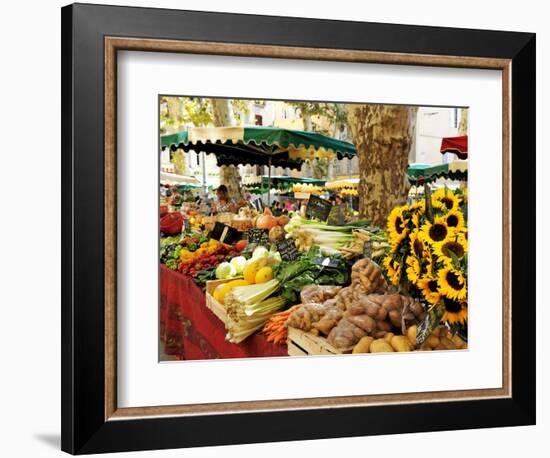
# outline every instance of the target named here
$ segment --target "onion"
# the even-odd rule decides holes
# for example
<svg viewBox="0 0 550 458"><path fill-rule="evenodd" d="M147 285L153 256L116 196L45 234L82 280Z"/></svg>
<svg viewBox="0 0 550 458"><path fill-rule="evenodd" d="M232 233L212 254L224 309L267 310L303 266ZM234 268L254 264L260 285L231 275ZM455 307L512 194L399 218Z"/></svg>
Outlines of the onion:
<svg viewBox="0 0 550 458"><path fill-rule="evenodd" d="M257 218L256 227L260 229L270 229L277 225L278 224L276 216L275 218L269 209L270 208L265 208L263 215Z"/></svg>

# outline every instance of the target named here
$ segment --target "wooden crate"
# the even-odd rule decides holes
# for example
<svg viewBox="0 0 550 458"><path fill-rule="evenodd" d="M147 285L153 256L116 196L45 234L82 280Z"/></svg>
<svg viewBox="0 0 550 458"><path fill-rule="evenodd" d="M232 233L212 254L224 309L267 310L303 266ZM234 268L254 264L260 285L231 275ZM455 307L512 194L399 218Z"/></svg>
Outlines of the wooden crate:
<svg viewBox="0 0 550 458"><path fill-rule="evenodd" d="M224 305L218 302L212 295L217 286L221 284L226 283L232 280L214 280L206 282L206 304L207 308L211 310L224 324L227 322L227 314Z"/></svg>
<svg viewBox="0 0 550 458"><path fill-rule="evenodd" d="M289 356L325 355L338 355L351 352L351 350L347 351L342 351L329 344L326 338L320 336L316 336L312 334L289 326L287 342Z"/></svg>
<svg viewBox="0 0 550 458"><path fill-rule="evenodd" d="M238 277L225 280L212 280L206 282L206 307L212 311L225 325L228 319L226 311L224 305L218 302L212 295L217 286L224 283L243 278L244 277Z"/></svg>

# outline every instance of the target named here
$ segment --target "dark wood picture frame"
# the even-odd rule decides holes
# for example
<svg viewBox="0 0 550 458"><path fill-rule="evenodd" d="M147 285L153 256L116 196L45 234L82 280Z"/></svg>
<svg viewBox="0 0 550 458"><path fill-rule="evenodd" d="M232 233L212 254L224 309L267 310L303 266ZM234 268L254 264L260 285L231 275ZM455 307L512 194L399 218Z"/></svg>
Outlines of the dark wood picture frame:
<svg viewBox="0 0 550 458"><path fill-rule="evenodd" d="M77 4L62 8L62 450L75 454L400 433L535 424L535 258L529 254L535 252L535 34L232 14ZM456 392L265 401L204 405L118 409L116 397L116 51L132 50L377 63L499 69L503 75L503 385L500 389Z"/></svg>

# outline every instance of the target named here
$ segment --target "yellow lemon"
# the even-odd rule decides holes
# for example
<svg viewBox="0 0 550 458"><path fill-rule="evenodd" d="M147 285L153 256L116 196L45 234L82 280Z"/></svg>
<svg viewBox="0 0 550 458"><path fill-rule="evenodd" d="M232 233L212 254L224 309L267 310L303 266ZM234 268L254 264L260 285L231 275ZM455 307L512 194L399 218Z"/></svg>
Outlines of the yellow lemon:
<svg viewBox="0 0 550 458"><path fill-rule="evenodd" d="M256 272L255 281L257 283L264 283L268 281L273 279L273 271L271 267L266 266L259 269L257 273Z"/></svg>
<svg viewBox="0 0 550 458"><path fill-rule="evenodd" d="M231 281L218 285L214 291L213 296L219 303L224 304L226 294L234 288L241 286L247 286L251 284L247 281L242 279L239 279Z"/></svg>
<svg viewBox="0 0 550 458"><path fill-rule="evenodd" d="M243 273L244 280L245 280L251 283L251 284L256 282L255 281L256 275L258 270L256 262L251 262L244 268Z"/></svg>

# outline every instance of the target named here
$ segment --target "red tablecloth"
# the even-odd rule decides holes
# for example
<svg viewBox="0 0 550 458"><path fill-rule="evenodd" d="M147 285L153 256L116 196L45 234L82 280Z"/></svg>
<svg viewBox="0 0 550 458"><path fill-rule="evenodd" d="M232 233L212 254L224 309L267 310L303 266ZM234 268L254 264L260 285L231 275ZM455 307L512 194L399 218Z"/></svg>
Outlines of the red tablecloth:
<svg viewBox="0 0 550 458"><path fill-rule="evenodd" d="M226 331L224 325L205 305L205 294L193 281L190 277L169 269L161 263L160 280L160 331L165 353L169 355L173 355L182 360L195 360L223 358L267 357L288 355L286 345L277 345L267 342L263 334L257 333L249 337L240 344L233 344L225 340Z"/></svg>

